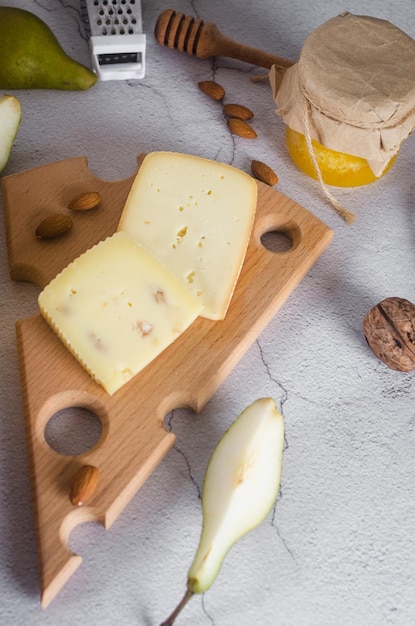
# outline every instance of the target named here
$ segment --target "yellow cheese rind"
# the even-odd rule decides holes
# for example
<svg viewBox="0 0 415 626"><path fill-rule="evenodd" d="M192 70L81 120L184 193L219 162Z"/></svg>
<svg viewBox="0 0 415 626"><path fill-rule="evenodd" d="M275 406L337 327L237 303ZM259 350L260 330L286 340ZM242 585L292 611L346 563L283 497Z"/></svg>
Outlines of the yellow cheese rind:
<svg viewBox="0 0 415 626"><path fill-rule="evenodd" d="M175 276L126 233L119 232L90 249L71 263L43 289L38 298L41 313L69 350L94 379L111 395L147 365L191 325L202 309L201 304L186 291Z"/></svg>
<svg viewBox="0 0 415 626"><path fill-rule="evenodd" d="M170 152L153 152L145 157L131 188L117 230L127 232L156 256L178 277L186 288L203 303L202 316L215 320L224 318L241 270L255 217L257 197L257 184L253 178L235 167L200 157Z"/></svg>

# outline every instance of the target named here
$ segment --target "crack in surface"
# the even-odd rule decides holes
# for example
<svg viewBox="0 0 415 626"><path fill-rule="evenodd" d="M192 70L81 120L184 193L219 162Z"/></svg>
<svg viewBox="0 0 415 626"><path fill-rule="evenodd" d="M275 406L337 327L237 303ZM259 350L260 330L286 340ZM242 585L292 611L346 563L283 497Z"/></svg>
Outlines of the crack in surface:
<svg viewBox="0 0 415 626"><path fill-rule="evenodd" d="M205 605L205 597L202 593L201 602L202 609L206 616L213 625L215 622L211 615L208 612Z"/></svg>
<svg viewBox="0 0 415 626"><path fill-rule="evenodd" d="M189 477L191 481L196 488L199 500L201 500L201 490L197 482L192 474L190 463L185 453L179 447L176 442L173 446L173 450L180 454L184 460L187 467ZM174 418L175 410L172 410L167 419L166 422L169 432L173 432L172 425Z"/></svg>
<svg viewBox="0 0 415 626"><path fill-rule="evenodd" d="M190 464L187 458L185 453L175 444L173 448L177 453L181 455L185 462L187 467L189 478L196 488L199 500L201 500L201 491L197 483L192 474ZM212 617L208 612L206 608L204 598L204 594L201 594L201 604L202 610L213 626L214 622L215 623ZM167 419L166 424L169 432L173 432L172 427L172 423L174 419L175 410L172 410Z"/></svg>
<svg viewBox="0 0 415 626"><path fill-rule="evenodd" d="M265 357L264 351L258 338L256 341L259 351L261 359L267 374L270 380L277 385L282 392L282 397L280 398L280 402L281 414L283 411L283 407L288 398L288 393L287 389L283 386L281 382L274 377L271 371L271 369Z"/></svg>
<svg viewBox="0 0 415 626"><path fill-rule="evenodd" d="M286 551L298 566L298 563L295 554L289 546L285 539L281 533L277 523L277 508L279 503L283 496L282 488L280 488L275 504L274 504L271 521L271 525L275 530L279 539L284 547Z"/></svg>
<svg viewBox="0 0 415 626"><path fill-rule="evenodd" d="M64 2L64 0L58 0L58 2L68 15L72 15L74 20L77 25L78 32L81 39L88 43L89 38L87 32L87 28L89 28L89 23L86 16L86 8L85 3L81 0L80 5L78 10L74 5ZM34 0L34 3L41 9L51 14L55 9L48 6L43 5L40 0ZM85 11L85 17L83 16Z"/></svg>
<svg viewBox="0 0 415 626"><path fill-rule="evenodd" d="M227 164L232 165L235 163L236 147L236 143L234 135L230 131L227 124L227 117L224 111L224 105L222 100L220 103L222 111L222 115L225 123L228 136L231 142L231 154ZM211 64L211 70L212 80L216 82L216 76L218 71L221 67L217 62L216 57L212 57Z"/></svg>
<svg viewBox="0 0 415 626"><path fill-rule="evenodd" d="M277 508L283 496L283 492L281 486L280 487L273 509L271 521L271 525L275 530L282 544L287 552L297 565L297 560L294 553L289 546L281 533L277 523ZM282 392L282 396L280 400L281 412L283 414L283 407L288 398L288 391L272 374L271 369L266 359L259 339L255 342L257 343L262 363L270 380L278 386ZM289 449L289 445L285 430L284 431L284 452Z"/></svg>

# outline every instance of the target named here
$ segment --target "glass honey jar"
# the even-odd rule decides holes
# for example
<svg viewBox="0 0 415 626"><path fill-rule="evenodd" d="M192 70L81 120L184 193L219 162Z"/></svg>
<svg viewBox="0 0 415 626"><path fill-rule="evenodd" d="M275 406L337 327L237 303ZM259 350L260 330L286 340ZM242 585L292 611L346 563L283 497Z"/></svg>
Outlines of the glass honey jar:
<svg viewBox="0 0 415 626"><path fill-rule="evenodd" d="M350 187L369 184L384 176L391 168L396 159L403 140L411 134L415 127L415 41L401 30L386 20L367 16L358 16L346 12L331 19L311 33L303 45L298 63L286 69L272 67L269 76L278 114L286 125L286 142L289 154L301 171L327 185Z"/></svg>

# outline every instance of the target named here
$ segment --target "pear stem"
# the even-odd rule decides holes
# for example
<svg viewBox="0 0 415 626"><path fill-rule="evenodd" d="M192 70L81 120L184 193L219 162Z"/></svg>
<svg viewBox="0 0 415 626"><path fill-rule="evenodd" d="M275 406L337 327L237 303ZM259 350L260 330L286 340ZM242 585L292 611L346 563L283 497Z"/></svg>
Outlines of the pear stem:
<svg viewBox="0 0 415 626"><path fill-rule="evenodd" d="M189 589L187 589L182 599L179 604L173 612L160 626L172 626L176 618L184 607L194 594L194 592Z"/></svg>

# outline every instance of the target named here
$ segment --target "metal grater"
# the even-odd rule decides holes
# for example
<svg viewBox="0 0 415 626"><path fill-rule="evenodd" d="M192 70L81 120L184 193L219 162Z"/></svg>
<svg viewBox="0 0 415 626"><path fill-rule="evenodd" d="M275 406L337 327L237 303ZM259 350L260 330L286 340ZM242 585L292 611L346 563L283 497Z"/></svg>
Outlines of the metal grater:
<svg viewBox="0 0 415 626"><path fill-rule="evenodd" d="M142 20L141 0L82 0L81 5L89 30L90 46L93 70L101 80L142 79L145 74L145 57L146 37L143 33Z"/></svg>

